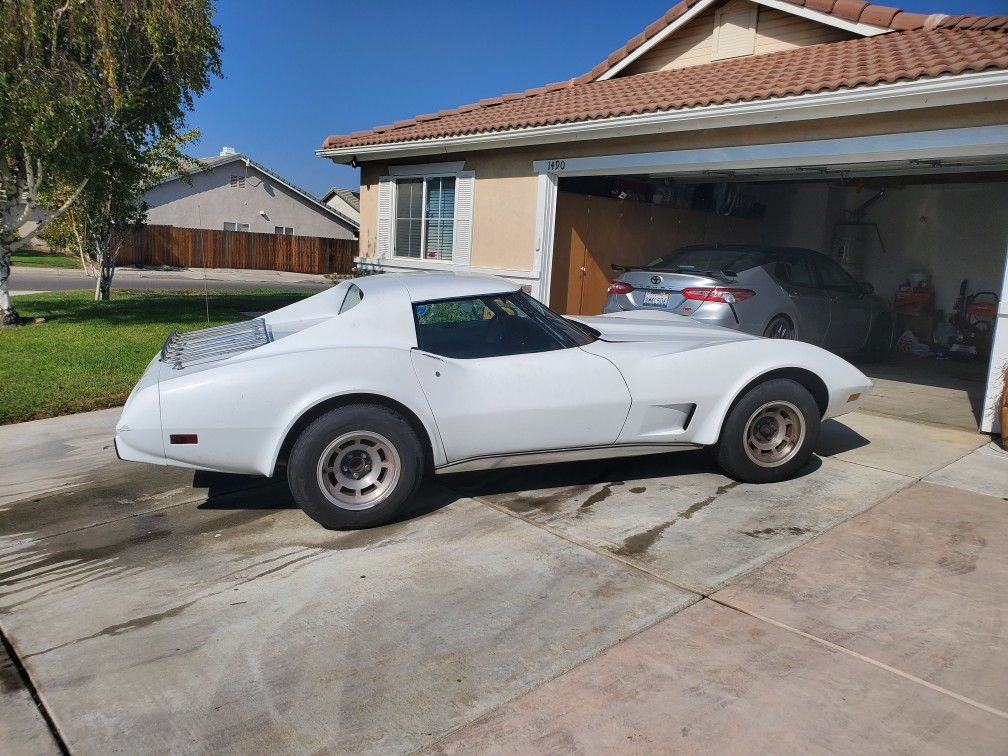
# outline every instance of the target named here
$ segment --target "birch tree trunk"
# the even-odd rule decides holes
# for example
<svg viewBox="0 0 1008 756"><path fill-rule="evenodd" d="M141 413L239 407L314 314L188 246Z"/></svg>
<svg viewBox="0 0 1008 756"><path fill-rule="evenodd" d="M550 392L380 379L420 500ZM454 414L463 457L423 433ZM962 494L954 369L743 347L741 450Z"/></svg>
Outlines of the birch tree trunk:
<svg viewBox="0 0 1008 756"><path fill-rule="evenodd" d="M11 248L6 245L0 245L0 326L14 326L20 324L20 318L17 312L13 308L9 292L9 279L11 268Z"/></svg>
<svg viewBox="0 0 1008 756"><path fill-rule="evenodd" d="M115 270L116 260L121 243L120 236L113 225L109 224L98 237L94 246L94 258L96 278L95 295L95 301L108 301L110 297L110 290Z"/></svg>

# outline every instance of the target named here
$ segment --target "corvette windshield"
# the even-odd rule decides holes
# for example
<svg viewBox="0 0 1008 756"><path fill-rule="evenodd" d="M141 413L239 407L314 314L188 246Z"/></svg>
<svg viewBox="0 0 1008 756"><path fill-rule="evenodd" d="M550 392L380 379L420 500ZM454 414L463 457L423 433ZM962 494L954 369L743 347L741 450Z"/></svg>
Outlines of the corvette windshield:
<svg viewBox="0 0 1008 756"><path fill-rule="evenodd" d="M458 358L478 358L540 352L576 347L595 341L596 335L587 328L583 329L554 313L526 293L520 291L507 293L419 303L413 305L419 348L433 354Z"/></svg>

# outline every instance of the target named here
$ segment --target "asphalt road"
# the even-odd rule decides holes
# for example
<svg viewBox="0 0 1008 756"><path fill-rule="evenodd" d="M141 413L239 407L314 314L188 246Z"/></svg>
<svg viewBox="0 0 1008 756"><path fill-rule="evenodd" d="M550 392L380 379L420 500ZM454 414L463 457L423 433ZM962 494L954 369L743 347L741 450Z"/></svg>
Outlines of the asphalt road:
<svg viewBox="0 0 1008 756"><path fill-rule="evenodd" d="M290 274L263 273L261 278L256 278L248 272L241 272L241 278L209 277L205 284L203 278L191 273L177 275L161 272L141 272L125 269L116 273L113 282L113 289L150 289L165 290L202 289L205 285L210 289L238 290L268 287L272 289L322 291L331 285L327 282L320 281L318 276L308 276L303 279L293 280ZM11 294L46 291L68 291L94 288L94 281L81 271L49 268L21 268L13 267L10 279Z"/></svg>

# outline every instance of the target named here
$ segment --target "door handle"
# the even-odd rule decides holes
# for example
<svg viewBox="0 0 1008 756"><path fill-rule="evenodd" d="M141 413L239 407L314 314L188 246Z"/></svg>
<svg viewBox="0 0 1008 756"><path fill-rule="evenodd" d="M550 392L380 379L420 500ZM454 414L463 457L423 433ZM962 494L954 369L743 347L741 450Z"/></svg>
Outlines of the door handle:
<svg viewBox="0 0 1008 756"><path fill-rule="evenodd" d="M586 274L587 270L586 267L583 266L579 269L582 274Z"/></svg>

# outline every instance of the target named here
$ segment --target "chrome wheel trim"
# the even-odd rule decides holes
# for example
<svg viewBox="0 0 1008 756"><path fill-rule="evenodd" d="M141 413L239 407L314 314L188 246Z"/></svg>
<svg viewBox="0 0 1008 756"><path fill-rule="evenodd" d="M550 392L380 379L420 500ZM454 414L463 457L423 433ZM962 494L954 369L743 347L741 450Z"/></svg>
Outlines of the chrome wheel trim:
<svg viewBox="0 0 1008 756"><path fill-rule="evenodd" d="M394 445L385 437L371 431L353 431L339 436L328 445L320 456L317 467L317 481L320 489L329 501L343 509L358 511L368 509L378 505L394 490L401 473L400 457Z"/></svg>
<svg viewBox="0 0 1008 756"><path fill-rule="evenodd" d="M795 331L789 320L783 317L777 317L771 321L766 330L766 334L768 338L777 339L784 339L793 340L795 336Z"/></svg>
<svg viewBox="0 0 1008 756"><path fill-rule="evenodd" d="M786 401L778 400L764 404L754 411L746 423L742 435L743 446L749 459L760 467L773 468L784 464L795 456L801 448L806 435L806 425L802 414L795 405Z"/></svg>

